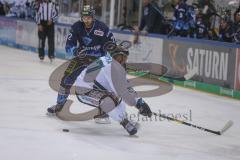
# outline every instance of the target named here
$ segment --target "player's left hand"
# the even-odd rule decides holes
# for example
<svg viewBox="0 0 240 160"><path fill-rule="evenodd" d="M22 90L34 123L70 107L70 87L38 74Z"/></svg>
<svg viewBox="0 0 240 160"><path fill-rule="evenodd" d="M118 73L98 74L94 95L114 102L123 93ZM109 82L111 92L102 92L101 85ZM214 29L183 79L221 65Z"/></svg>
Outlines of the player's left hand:
<svg viewBox="0 0 240 160"><path fill-rule="evenodd" d="M152 116L152 112L150 108L146 102L141 98L137 100L136 108L140 111L139 112L141 115L151 117Z"/></svg>

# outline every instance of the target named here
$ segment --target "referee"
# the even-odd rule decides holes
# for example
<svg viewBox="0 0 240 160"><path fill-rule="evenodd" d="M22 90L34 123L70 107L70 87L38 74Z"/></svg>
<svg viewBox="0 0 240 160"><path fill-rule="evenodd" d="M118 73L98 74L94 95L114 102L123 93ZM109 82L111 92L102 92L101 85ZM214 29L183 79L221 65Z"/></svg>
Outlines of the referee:
<svg viewBox="0 0 240 160"><path fill-rule="evenodd" d="M50 0L43 0L39 5L37 10L36 19L38 26L39 48L38 46L38 48L39 56L40 60L44 60L45 55L44 51L45 47L45 41L47 37L48 39L48 56L51 62L55 57L54 52L54 23L57 19L58 15L58 10L56 4Z"/></svg>

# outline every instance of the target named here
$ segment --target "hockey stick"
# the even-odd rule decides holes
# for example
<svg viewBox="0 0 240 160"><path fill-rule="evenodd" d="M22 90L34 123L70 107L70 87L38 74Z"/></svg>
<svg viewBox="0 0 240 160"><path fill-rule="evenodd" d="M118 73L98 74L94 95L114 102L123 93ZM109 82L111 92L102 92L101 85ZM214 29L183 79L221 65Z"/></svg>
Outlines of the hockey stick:
<svg viewBox="0 0 240 160"><path fill-rule="evenodd" d="M183 121L170 117L166 116L162 114L158 114L153 112L153 115L161 117L171 121L175 121L175 122L189 126L195 128L199 129L203 131L209 132L217 135L221 135L225 132L233 125L233 121L229 120L224 126L221 130L217 131L216 131L202 127L198 126L194 124L193 124Z"/></svg>
<svg viewBox="0 0 240 160"><path fill-rule="evenodd" d="M176 77L167 76L163 75L163 77L172 79L173 80L185 81L191 79L197 72L198 71L196 67L194 68L187 73L182 77L178 77L174 78Z"/></svg>
<svg viewBox="0 0 240 160"><path fill-rule="evenodd" d="M170 79L169 82L172 83L172 80L185 81L190 79L197 74L198 70L198 69L199 68L195 67L186 73L184 76L176 77L170 75L166 75L167 71L168 71L167 67L162 66L164 65L152 64L147 65L144 63L127 63L127 69L135 72L139 72L146 73L142 75L144 76L149 74L152 75L162 77ZM160 70L158 71L155 70ZM161 71L162 72L158 72L160 71ZM165 68L162 68L163 67ZM147 71L144 71L145 70Z"/></svg>

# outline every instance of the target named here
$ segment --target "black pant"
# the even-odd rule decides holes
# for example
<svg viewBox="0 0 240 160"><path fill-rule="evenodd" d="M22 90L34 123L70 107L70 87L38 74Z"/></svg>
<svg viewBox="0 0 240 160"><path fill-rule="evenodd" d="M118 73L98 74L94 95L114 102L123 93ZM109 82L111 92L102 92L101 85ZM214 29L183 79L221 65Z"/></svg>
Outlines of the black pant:
<svg viewBox="0 0 240 160"><path fill-rule="evenodd" d="M43 27L43 31L38 31L39 42L39 46L38 50L39 52L39 56L40 58L44 58L45 54L44 52L45 46L46 37L48 40L48 56L49 58L53 58L55 57L54 52L54 24L50 25L42 25Z"/></svg>

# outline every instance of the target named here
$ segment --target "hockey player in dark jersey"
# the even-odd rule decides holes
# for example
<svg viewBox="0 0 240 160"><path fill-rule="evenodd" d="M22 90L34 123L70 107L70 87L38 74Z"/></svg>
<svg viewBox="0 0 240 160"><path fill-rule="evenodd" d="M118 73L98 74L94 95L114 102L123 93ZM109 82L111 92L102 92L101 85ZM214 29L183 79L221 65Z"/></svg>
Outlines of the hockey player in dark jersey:
<svg viewBox="0 0 240 160"><path fill-rule="evenodd" d="M63 78L62 78L59 91L58 90L57 104L50 107L47 110L48 113L53 114L60 111L64 105L70 93L70 89L78 76L86 66L96 59L100 57L105 55L107 53L103 49L104 44L110 41L114 42L114 38L113 35L107 26L103 23L95 19L94 16L95 11L89 6L84 6L81 16L82 21L79 21L72 25L70 32L68 36L65 49L66 49L67 57L71 59L69 64L66 70L65 70Z"/></svg>

